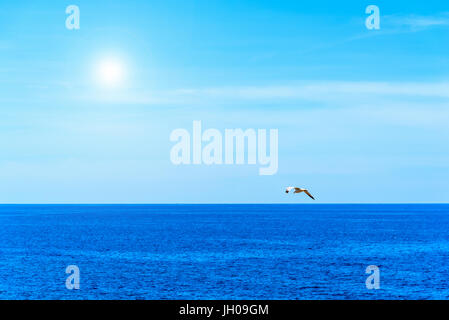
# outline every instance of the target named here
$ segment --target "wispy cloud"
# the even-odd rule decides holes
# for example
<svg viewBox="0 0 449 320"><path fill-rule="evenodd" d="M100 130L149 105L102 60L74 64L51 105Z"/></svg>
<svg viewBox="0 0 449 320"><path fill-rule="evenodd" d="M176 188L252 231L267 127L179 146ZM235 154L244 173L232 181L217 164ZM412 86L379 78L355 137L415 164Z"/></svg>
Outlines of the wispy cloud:
<svg viewBox="0 0 449 320"><path fill-rule="evenodd" d="M267 102L272 104L289 103L309 105L310 102L326 105L339 106L361 104L367 101L373 102L392 101L412 102L416 100L429 102L442 101L446 102L449 98L449 82L368 82L334 81L304 81L282 85L232 86L178 88L163 90L136 89L130 88L112 91L100 91L82 87L72 88L67 88L61 85L58 90L35 90L30 91L28 95L22 98L26 101L63 101L120 105L188 105L192 107L208 105L230 105L259 104Z"/></svg>
<svg viewBox="0 0 449 320"><path fill-rule="evenodd" d="M380 96L424 97L443 98L449 98L449 82L423 83L399 83L377 82L353 82L338 81L334 82L317 82L292 85L278 86L258 86L236 87L207 88L195 89L180 89L172 91L171 94L175 96L194 97L202 97L206 98L210 97L239 99L248 100L274 99L285 99L326 100L344 96L346 97L355 96L359 97Z"/></svg>
<svg viewBox="0 0 449 320"><path fill-rule="evenodd" d="M440 14L430 16L408 15L388 15L383 17L385 24L393 26L397 28L406 28L410 31L420 31L428 28L440 26L449 26L449 12L439 13Z"/></svg>

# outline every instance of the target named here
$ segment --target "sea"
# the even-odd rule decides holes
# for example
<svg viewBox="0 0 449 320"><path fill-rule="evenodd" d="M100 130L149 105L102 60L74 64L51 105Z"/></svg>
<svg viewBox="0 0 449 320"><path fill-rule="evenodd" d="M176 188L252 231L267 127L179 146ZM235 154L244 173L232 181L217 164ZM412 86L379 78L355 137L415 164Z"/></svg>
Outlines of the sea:
<svg viewBox="0 0 449 320"><path fill-rule="evenodd" d="M0 205L0 299L108 299L233 299L320 299L364 299L449 299L449 204L254 204L180 205ZM374 275L378 285L373 287Z"/></svg>

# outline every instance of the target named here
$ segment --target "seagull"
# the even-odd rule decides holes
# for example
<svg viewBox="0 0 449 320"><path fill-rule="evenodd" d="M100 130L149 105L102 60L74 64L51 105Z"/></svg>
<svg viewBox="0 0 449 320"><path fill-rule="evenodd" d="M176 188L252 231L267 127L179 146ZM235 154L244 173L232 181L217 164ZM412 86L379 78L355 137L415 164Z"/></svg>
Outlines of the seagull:
<svg viewBox="0 0 449 320"><path fill-rule="evenodd" d="M310 194L308 190L296 187L287 187L285 192L288 193L293 190L294 190L294 193L298 193L305 192L308 196L314 200L316 199Z"/></svg>

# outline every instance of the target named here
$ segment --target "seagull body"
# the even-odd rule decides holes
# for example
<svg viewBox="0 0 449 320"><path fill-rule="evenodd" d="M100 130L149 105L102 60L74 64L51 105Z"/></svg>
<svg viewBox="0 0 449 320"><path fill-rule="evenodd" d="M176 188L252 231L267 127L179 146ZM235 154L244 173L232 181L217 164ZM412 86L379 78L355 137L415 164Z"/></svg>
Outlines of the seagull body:
<svg viewBox="0 0 449 320"><path fill-rule="evenodd" d="M293 190L295 191L292 193L299 193L303 192L307 194L308 196L314 200L316 199L311 195L307 189L304 189L296 187L287 187L285 192L288 193Z"/></svg>

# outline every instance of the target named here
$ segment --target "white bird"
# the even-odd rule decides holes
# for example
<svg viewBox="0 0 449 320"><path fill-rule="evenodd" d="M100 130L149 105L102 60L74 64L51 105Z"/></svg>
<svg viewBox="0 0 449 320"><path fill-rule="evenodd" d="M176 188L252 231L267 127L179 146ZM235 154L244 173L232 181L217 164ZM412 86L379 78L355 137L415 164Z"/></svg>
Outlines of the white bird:
<svg viewBox="0 0 449 320"><path fill-rule="evenodd" d="M296 187L287 187L285 192L288 193L293 190L294 190L294 193L299 193L303 192L307 194L308 196L314 200L316 199L311 195L307 189L304 189Z"/></svg>

